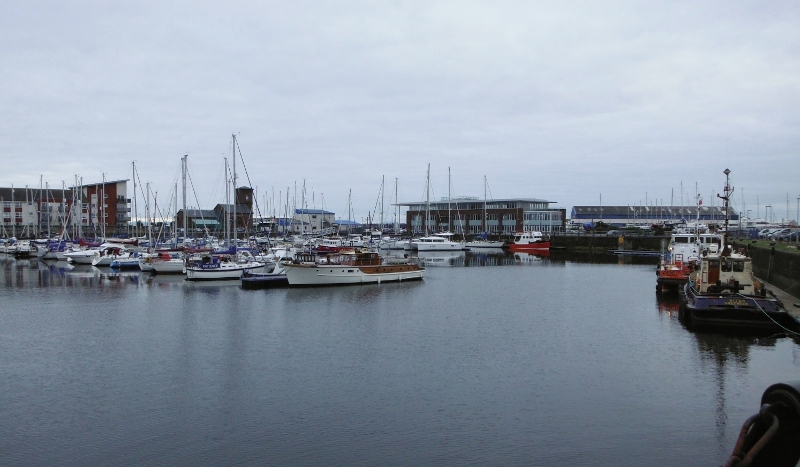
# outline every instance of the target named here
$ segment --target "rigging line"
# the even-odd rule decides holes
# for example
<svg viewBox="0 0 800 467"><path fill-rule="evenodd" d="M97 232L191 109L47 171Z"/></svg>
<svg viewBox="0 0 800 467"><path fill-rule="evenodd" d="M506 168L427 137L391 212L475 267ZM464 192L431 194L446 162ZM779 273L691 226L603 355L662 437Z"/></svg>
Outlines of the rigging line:
<svg viewBox="0 0 800 467"><path fill-rule="evenodd" d="M140 193L141 191L143 186L140 179L138 170L137 169L135 175L137 181L138 181L139 185ZM149 203L146 194L142 193L143 198L146 210L149 210ZM134 196L136 196L136 194L134 191Z"/></svg>
<svg viewBox="0 0 800 467"><path fill-rule="evenodd" d="M252 188L253 185L251 180L242 155L240 147L237 140L236 145L236 149L238 150L239 156L246 174L247 179L248 181L248 185ZM255 195L253 201L256 207L259 217L263 217L262 216L260 209L257 198L256 199ZM234 193L236 188L234 187Z"/></svg>
<svg viewBox="0 0 800 467"><path fill-rule="evenodd" d="M200 218L205 221L203 214L203 210L199 208L200 205L199 202L194 184L190 173L188 169L188 161L187 164L187 176L189 180L190 186L194 195L197 206L198 206L197 210L200 211Z"/></svg>

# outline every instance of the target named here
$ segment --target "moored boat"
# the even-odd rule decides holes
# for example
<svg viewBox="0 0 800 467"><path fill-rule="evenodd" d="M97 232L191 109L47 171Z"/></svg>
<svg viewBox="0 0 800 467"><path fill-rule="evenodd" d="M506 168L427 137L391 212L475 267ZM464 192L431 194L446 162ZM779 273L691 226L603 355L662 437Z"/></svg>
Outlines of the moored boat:
<svg viewBox="0 0 800 467"><path fill-rule="evenodd" d="M326 255L319 255L311 253L299 253L292 262L283 265L286 272L286 276L290 286L310 286L339 285L396 282L411 280L419 280L424 277L425 269L418 264L409 261L402 264L385 264L383 260L378 253L372 252L352 251Z"/></svg>
<svg viewBox="0 0 800 467"><path fill-rule="evenodd" d="M549 240L545 239L541 231L525 231L523 232L519 232L515 234L513 242L509 245L509 249L513 252L515 251L538 250L549 250L551 245Z"/></svg>
<svg viewBox="0 0 800 467"><path fill-rule="evenodd" d="M453 233L439 233L439 234L422 237L412 241L412 247L418 251L462 251L465 247L463 242L456 242L451 239Z"/></svg>
<svg viewBox="0 0 800 467"><path fill-rule="evenodd" d="M687 282L689 275L693 270L701 254L700 245L698 241L698 234L692 233L672 233L666 254L661 254L661 259L656 271L658 292L677 291Z"/></svg>
<svg viewBox="0 0 800 467"><path fill-rule="evenodd" d="M755 277L752 268L752 261L743 251L733 252L722 235L723 247L719 252L711 248L708 253L700 258L698 267L689 276L688 280L681 290L681 315L695 326L722 328L736 328L741 330L756 331L764 330L778 332L797 325L784 308L781 302L769 294L764 283ZM733 189L729 186L727 176L731 172L725 169L726 183L723 195L718 195L724 202L726 216L725 223L727 232L727 215L729 199Z"/></svg>
<svg viewBox="0 0 800 467"><path fill-rule="evenodd" d="M240 279L245 271L251 271L264 268L264 264L253 260L252 255L247 252L238 252L235 254L219 254L203 255L198 257L190 258L186 266L186 280L190 281L213 280L229 280Z"/></svg>

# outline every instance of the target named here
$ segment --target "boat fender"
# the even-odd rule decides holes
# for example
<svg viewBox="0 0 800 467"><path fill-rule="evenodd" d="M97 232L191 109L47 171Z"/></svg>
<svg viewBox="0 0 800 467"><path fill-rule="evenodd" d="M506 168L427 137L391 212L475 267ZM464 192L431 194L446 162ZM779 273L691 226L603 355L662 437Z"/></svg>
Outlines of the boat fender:
<svg viewBox="0 0 800 467"><path fill-rule="evenodd" d="M753 466L795 466L800 458L800 380L771 385L763 394L759 412L745 421L732 454L725 465L730 466L748 465Z"/></svg>

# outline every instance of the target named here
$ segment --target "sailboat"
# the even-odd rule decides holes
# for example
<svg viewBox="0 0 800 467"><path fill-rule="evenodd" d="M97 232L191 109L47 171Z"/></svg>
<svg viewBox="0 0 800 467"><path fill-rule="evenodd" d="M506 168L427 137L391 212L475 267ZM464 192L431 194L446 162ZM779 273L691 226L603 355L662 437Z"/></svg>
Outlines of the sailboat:
<svg viewBox="0 0 800 467"><path fill-rule="evenodd" d="M487 205L487 183L486 176L484 176L484 192L483 215L483 222L484 232L465 244L466 247L470 249L478 249L487 248L496 249L505 247L505 242L501 241L489 241L488 238Z"/></svg>
<svg viewBox="0 0 800 467"><path fill-rule="evenodd" d="M427 251L463 251L465 247L464 242L457 242L452 239L453 235L450 231L428 235L412 240L410 243L412 249L422 252ZM428 164L426 187L426 208L425 231L430 231L429 225L430 221L430 164Z"/></svg>
<svg viewBox="0 0 800 467"><path fill-rule="evenodd" d="M188 259L186 266L187 281L240 279L245 271L252 271L264 268L264 263L257 261L250 251L238 249L235 240L236 233L233 239L228 235L229 250L224 253L218 253L197 255ZM236 136L232 135L233 170L232 181L235 191L236 183ZM226 199L227 207L230 207L229 190L227 176L227 160L225 164L226 190ZM236 200L234 199L233 209L234 221L233 232L236 232L237 225L236 220ZM230 225L230 216L226 211L226 232L231 232Z"/></svg>

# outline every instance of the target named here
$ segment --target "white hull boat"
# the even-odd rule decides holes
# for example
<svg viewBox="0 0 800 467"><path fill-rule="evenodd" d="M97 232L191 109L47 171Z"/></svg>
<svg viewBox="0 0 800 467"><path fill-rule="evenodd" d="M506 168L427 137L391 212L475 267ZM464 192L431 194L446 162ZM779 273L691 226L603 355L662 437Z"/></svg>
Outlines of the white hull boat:
<svg viewBox="0 0 800 467"><path fill-rule="evenodd" d="M206 255L199 257L191 258L185 268L187 276L186 280L190 281L213 280L225 280L240 279L245 271L255 272L256 270L264 268L264 263L253 260L253 256L248 251L241 251L234 255Z"/></svg>
<svg viewBox="0 0 800 467"><path fill-rule="evenodd" d="M465 247L463 242L457 242L451 241L448 237L441 235L431 235L433 236L422 237L414 241L413 244L417 251L462 251Z"/></svg>
<svg viewBox="0 0 800 467"><path fill-rule="evenodd" d="M311 254L300 254L296 260L291 263L284 264L285 273L290 286L320 286L333 285L380 284L384 282L397 282L423 279L426 270L417 264L409 262L402 264L383 264L382 260L378 254L373 252L354 252L323 256L318 256Z"/></svg>
<svg viewBox="0 0 800 467"><path fill-rule="evenodd" d="M99 250L78 250L76 251L68 252L64 254L64 255L68 261L74 264L81 265L91 265L96 256L100 254Z"/></svg>

